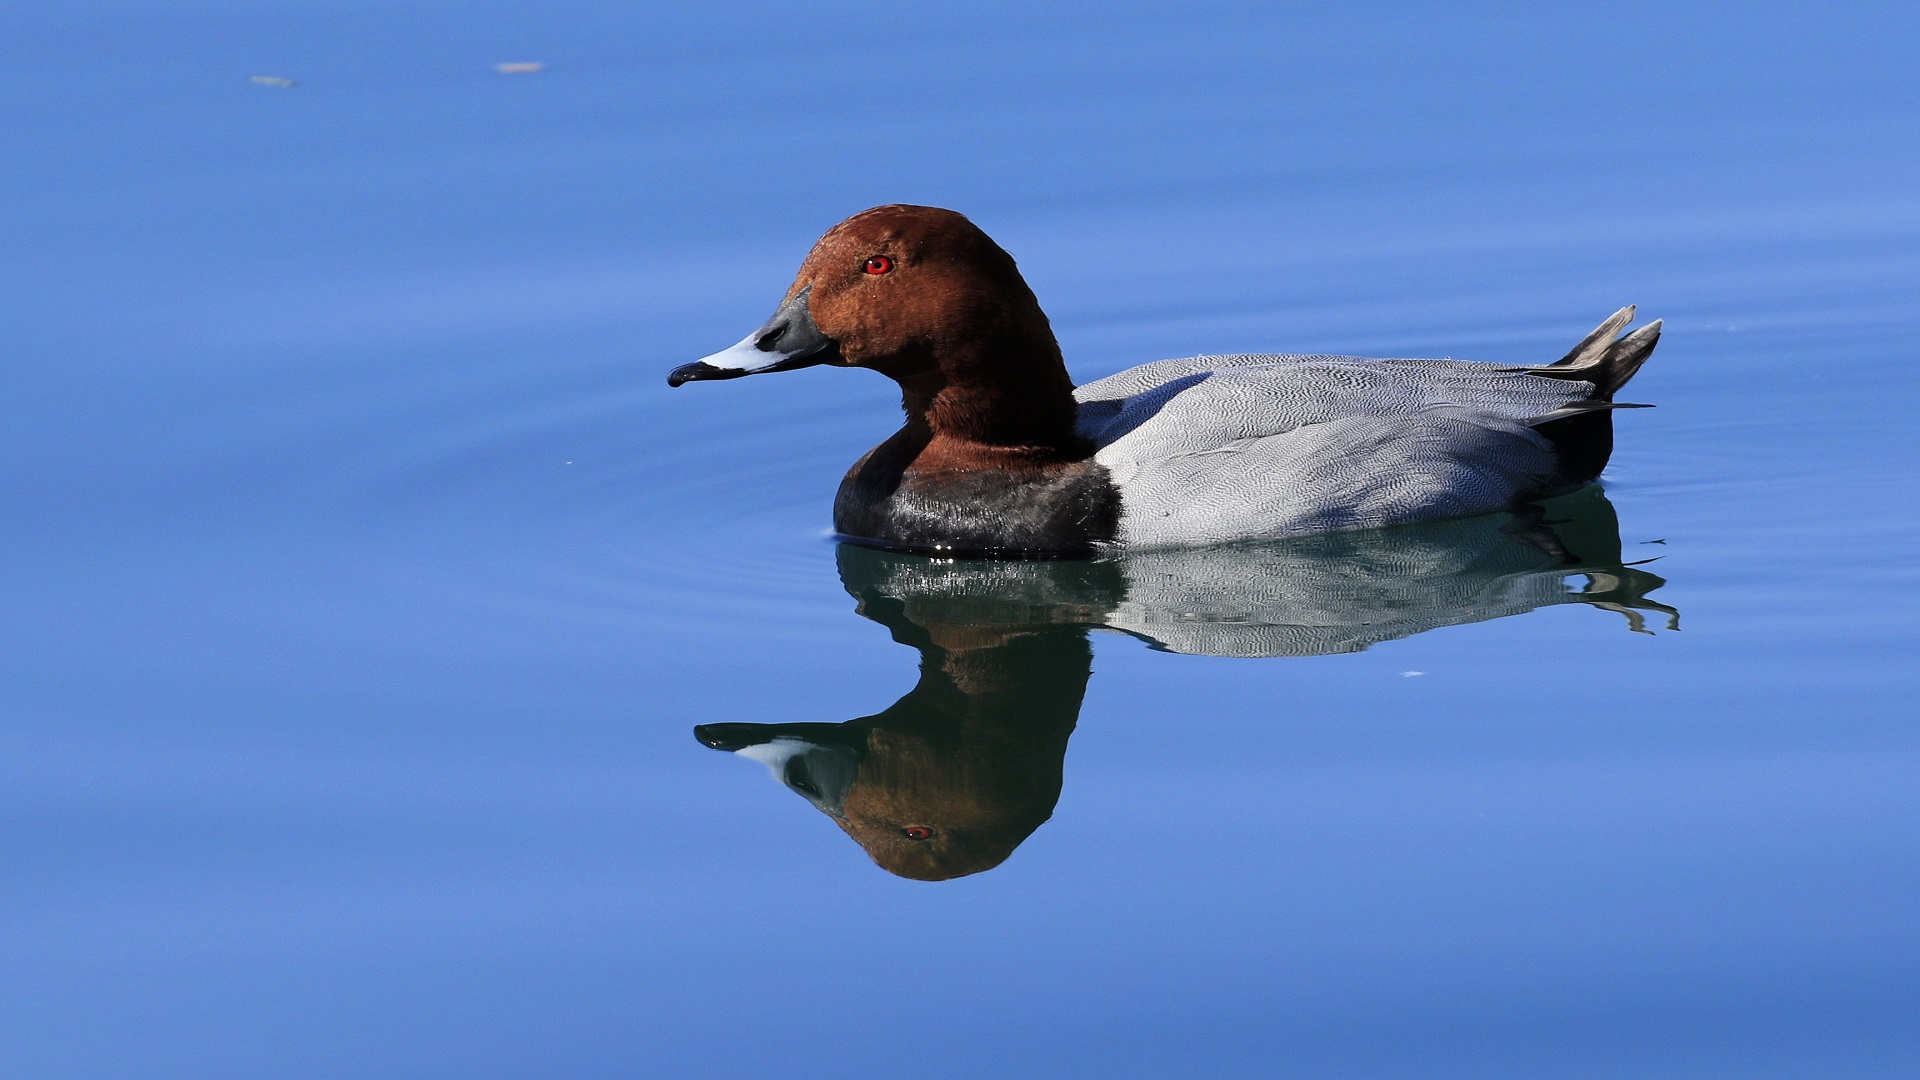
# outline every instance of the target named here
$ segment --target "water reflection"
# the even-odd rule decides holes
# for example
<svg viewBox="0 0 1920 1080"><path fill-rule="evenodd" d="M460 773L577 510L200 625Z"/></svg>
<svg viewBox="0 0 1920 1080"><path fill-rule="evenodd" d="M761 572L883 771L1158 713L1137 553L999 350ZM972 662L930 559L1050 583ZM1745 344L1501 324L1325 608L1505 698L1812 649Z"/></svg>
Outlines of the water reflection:
<svg viewBox="0 0 1920 1080"><path fill-rule="evenodd" d="M1585 603L1619 612L1630 630L1647 633L1647 612L1677 627L1677 611L1648 597L1665 580L1622 559L1617 518L1598 487L1520 512L1397 530L1339 535L1236 548L1134 554L1090 563L940 560L843 544L837 554L842 581L864 615L922 654L919 684L886 711L844 723L722 723L694 729L701 743L763 762L777 778L831 817L885 869L905 877L940 881L998 865L1051 814L1060 794L1064 757L1091 671L1090 628L1125 632L1167 651L1237 657L1309 656L1362 650L1373 643L1566 603Z"/></svg>

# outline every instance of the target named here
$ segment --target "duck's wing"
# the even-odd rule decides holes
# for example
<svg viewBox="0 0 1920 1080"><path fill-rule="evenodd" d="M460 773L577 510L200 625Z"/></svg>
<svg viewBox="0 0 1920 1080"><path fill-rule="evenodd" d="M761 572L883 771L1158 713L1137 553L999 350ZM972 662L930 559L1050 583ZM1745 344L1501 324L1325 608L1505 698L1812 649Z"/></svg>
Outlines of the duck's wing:
<svg viewBox="0 0 1920 1080"><path fill-rule="evenodd" d="M1185 409L1175 411L1183 426L1199 410L1226 417L1235 438L1273 434L1346 415L1389 415L1415 413L1434 407L1462 408L1532 425L1613 409L1643 407L1612 402L1614 393L1636 373L1660 339L1661 320L1619 337L1637 310L1631 304L1613 313L1556 363L1537 366L1516 366L1444 359L1373 359L1334 355L1258 354L1209 355L1145 364L1077 388L1080 432L1104 449L1152 422L1175 396L1185 397ZM1184 429L1204 440L1210 423ZM1231 419L1242 412L1250 423L1236 426ZM1212 385L1195 396L1189 392L1209 381ZM1174 423L1158 423L1156 429L1175 430Z"/></svg>
<svg viewBox="0 0 1920 1080"><path fill-rule="evenodd" d="M1080 433L1096 442L1102 460L1139 461L1216 449L1239 440L1279 435L1307 426L1353 417L1416 417L1434 410L1450 410L1518 424L1535 423L1593 399L1594 384L1570 378L1543 377L1532 369L1466 361L1242 354L1162 361L1126 371L1077 389Z"/></svg>
<svg viewBox="0 0 1920 1080"><path fill-rule="evenodd" d="M1532 429L1535 422L1589 407L1593 384L1498 365L1442 360L1373 360L1353 357L1240 355L1161 362L1083 387L1082 430L1097 443L1096 461L1107 468L1122 497L1121 543L1134 547L1176 546L1371 528L1490 512L1554 486L1559 460L1552 440ZM1125 398L1106 395L1142 386Z"/></svg>
<svg viewBox="0 0 1920 1080"><path fill-rule="evenodd" d="M1145 365L1078 388L1079 426L1122 495L1121 543L1133 546L1168 546L1361 529L1477 514L1589 481L1599 474L1611 446L1611 424L1612 394L1634 374L1658 341L1660 322L1616 338L1635 311L1629 306L1613 314L1556 364L1533 367L1438 359L1369 359L1349 356L1242 354L1194 357Z"/></svg>

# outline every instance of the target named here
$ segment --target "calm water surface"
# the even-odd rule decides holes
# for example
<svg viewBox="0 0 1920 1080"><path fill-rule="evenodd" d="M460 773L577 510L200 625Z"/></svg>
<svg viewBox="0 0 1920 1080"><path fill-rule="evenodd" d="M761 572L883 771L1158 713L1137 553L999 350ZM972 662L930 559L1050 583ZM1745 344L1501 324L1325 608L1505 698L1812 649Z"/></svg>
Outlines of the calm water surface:
<svg viewBox="0 0 1920 1080"><path fill-rule="evenodd" d="M1220 1076L1225 1077L1904 1077L1920 1069L1920 709L1914 402L1920 399L1920 157L1908 7L1650 6L1586 15L1004 5L955 16L879 5L737 6L713 15L612 4L203 3L20 6L0 14L6 425L1 431L0 1066L16 1077ZM888 200L961 208L1018 256L1082 381L1166 355L1273 349L1546 362L1622 302L1668 320L1604 485L1537 514L1298 544L1056 565L940 562L836 546L825 528L839 474L897 419L884 380L821 369L668 391L666 370L735 340L771 311L813 237L846 214Z"/></svg>

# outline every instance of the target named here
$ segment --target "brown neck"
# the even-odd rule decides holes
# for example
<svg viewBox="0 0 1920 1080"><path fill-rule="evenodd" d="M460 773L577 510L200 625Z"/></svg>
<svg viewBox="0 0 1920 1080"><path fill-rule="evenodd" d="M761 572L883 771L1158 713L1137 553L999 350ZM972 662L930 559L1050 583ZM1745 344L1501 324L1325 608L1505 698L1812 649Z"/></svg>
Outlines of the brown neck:
<svg viewBox="0 0 1920 1080"><path fill-rule="evenodd" d="M1043 329L1040 334L1006 334L949 348L930 371L899 377L909 437L922 438L938 457L961 454L982 459L981 463L1043 463L1084 459L1092 448L1073 431L1077 406L1072 395L1073 387L1051 332Z"/></svg>

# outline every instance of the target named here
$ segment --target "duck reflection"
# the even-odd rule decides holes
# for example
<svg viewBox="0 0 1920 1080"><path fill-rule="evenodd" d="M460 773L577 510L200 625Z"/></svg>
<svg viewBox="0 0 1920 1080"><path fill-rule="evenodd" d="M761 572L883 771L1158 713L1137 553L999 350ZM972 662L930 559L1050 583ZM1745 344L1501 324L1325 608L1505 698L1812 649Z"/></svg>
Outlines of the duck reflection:
<svg viewBox="0 0 1920 1080"><path fill-rule="evenodd" d="M917 686L884 712L843 723L715 723L694 729L702 744L752 758L834 820L882 867L902 877L939 881L996 867L1051 815L1061 790L1064 757L1091 671L1090 629L1120 631L1172 652L1241 657L1305 656L1349 652L1437 627L1477 622L1559 604L1582 603L1618 612L1635 632L1647 632L1646 612L1677 628L1677 611L1648 598L1665 580L1622 559L1617 518L1599 488L1512 513L1404 529L1336 535L1238 548L1139 553L1098 561L1027 562L944 560L842 544L837 554L841 576L861 615L887 626L895 640L921 652Z"/></svg>

